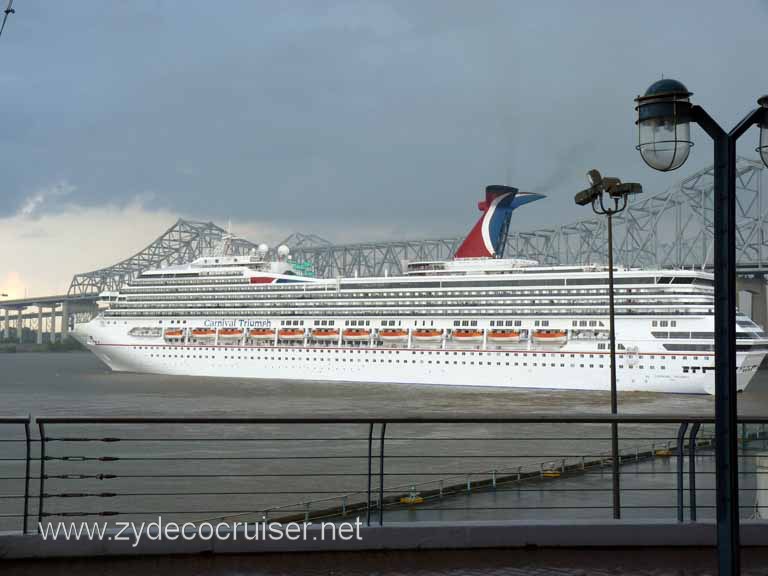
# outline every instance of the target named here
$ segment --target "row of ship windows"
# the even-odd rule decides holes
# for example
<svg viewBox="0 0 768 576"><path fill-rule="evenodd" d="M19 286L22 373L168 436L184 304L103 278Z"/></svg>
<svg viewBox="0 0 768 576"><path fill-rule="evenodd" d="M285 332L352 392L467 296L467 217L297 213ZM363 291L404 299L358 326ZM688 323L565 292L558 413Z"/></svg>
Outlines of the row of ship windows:
<svg viewBox="0 0 768 576"><path fill-rule="evenodd" d="M257 296L250 294L214 294L206 296L167 294L156 294L145 296L121 295L117 302L129 303L163 301L203 302L207 301L238 300L257 303L266 302L277 302L285 300L292 302L315 301L355 302L362 299L369 299L377 301L388 300L399 302L406 298L419 300L423 299L427 302L434 300L441 302L454 298L464 298L474 301L480 298L514 298L518 300L525 298L540 300L544 297L555 297L564 298L563 302L578 301L588 296L597 296L599 300L605 299L607 292L594 290L587 291L583 290L578 293L562 293L543 291L540 295L538 290L530 292L465 293L465 294L449 292L432 296L418 293L407 294L362 294L358 297L352 297L348 294L329 293L307 294L300 296L281 297L271 294ZM616 294L616 301L639 299L653 301L653 297L666 299L684 297L705 299L712 298L711 294L657 292L641 293L639 291L632 294Z"/></svg>
<svg viewBox="0 0 768 576"><path fill-rule="evenodd" d="M120 296L134 300L161 299L183 299L204 300L213 298L218 299L278 300L337 299L356 300L362 298L384 299L389 298L420 298L439 299L451 297L473 298L482 297L535 297L556 296L572 298L592 295L602 297L607 295L608 291L604 289L564 289L560 290L540 289L456 290L429 291L418 290L367 292L352 292L333 289L307 289L297 293L283 293L273 288L268 289L260 288L244 289L208 287L195 289L131 290L123 287ZM613 292L617 298L660 296L712 296L712 290L690 290L648 289L639 288L627 289L618 289ZM275 287L274 283L260 286Z"/></svg>
<svg viewBox="0 0 768 576"><path fill-rule="evenodd" d="M229 292L238 293L251 299L285 299L296 300L306 298L403 298L444 298L448 296L574 296L586 294L609 294L606 288L576 288L555 290L549 289L524 289L511 287L500 290L417 290L393 291L361 292L338 290L334 287L322 288L315 286L303 286L301 292L284 292L280 285L266 284L261 285L223 287L217 286L199 286L195 287L157 289L124 287L120 294L137 300L155 296L159 298L176 298L186 296L202 299L208 298L210 293L219 298L231 297L236 298L238 294L225 294ZM652 288L616 288L613 293L618 296L628 294L657 295L667 294L680 295L711 295L713 291L704 289L679 289L675 290Z"/></svg>
<svg viewBox="0 0 768 576"><path fill-rule="evenodd" d="M511 306L515 307L526 306L539 307L557 305L565 305L577 307L606 306L606 300L585 299L576 301L564 300L448 300L422 301L346 301L324 302L318 301L293 303L292 307L303 308L362 308L383 306L397 308L463 306ZM204 309L217 308L221 309L242 308L250 309L257 308L270 309L286 307L288 303L270 302L224 302L218 300L205 303L187 303L175 301L165 303L161 302L144 303L128 302L111 302L114 309L165 309L169 308ZM629 308L655 306L695 306L707 305L712 299L695 300L655 300L649 299L641 301L617 302L616 306L620 308Z"/></svg>
<svg viewBox="0 0 768 576"><path fill-rule="evenodd" d="M286 316L347 315L383 316L394 314L415 316L464 316L511 315L529 315L576 316L585 314L608 315L608 308L585 308L579 309L553 308L531 309L527 308L517 309L512 308L482 309L434 309L386 310L380 309L358 310L330 309L322 310L296 310L292 309L276 310L250 310L246 309L206 310L187 310L183 309L159 310L134 310L112 309L105 311L105 316L112 317L175 316L181 315L202 317L209 316L213 313L220 315L253 316ZM686 309L674 308L616 308L616 315L625 316L672 315L680 316L689 315L712 315L712 308L694 307Z"/></svg>
<svg viewBox="0 0 768 576"><path fill-rule="evenodd" d="M652 335L656 338L661 339L708 339L710 340L714 338L714 332L667 332L651 331ZM750 332L736 331L736 338L753 339L768 338L768 333L762 331L756 332Z"/></svg>
<svg viewBox="0 0 768 576"><path fill-rule="evenodd" d="M331 286L349 290L405 288L432 288L463 287L470 283L473 287L524 286L563 286L608 285L608 278L556 278L522 279L514 280L509 278L500 280L478 280L474 279L460 280L415 281L401 280L394 282L355 282L325 283ZM646 285L651 284L668 285L666 284L713 286L712 280L687 277L664 278L660 279L652 277L620 277L614 279L614 285ZM200 283L200 278L181 278L177 276L163 280L138 278L132 282L132 286L190 285ZM250 284L250 277L241 277L236 278L206 279L208 284L237 284L246 285ZM306 284L300 281L294 283L280 285L282 290L298 290L305 289Z"/></svg>
<svg viewBox="0 0 768 576"><path fill-rule="evenodd" d="M468 361L412 360L388 359L364 359L364 362L379 363L427 364L464 365L493 366L495 362ZM217 359L214 355L176 354L150 354L150 357L167 358ZM292 358L286 357L285 360L313 361L320 362L347 362L347 358ZM713 371L715 367L696 367L682 366L683 373L692 373ZM230 356L224 355L223 360L262 360L262 356ZM596 368L604 369L607 365L601 364L581 364L569 363L570 368ZM557 367L557 363L531 362L531 367ZM528 362L504 362L504 366L528 366ZM635 366L628 364L625 369L631 369L643 370L647 368L644 364ZM264 356L263 360L272 360L283 361L282 357L270 357ZM648 370L654 370L658 368L654 365L648 365ZM664 370L668 367L659 364L658 369ZM559 367L566 367L566 363L559 363ZM496 361L495 366L501 366L502 362ZM624 369L625 365L619 364L618 369ZM349 362L354 361L349 358Z"/></svg>
<svg viewBox="0 0 768 576"><path fill-rule="evenodd" d="M490 320L490 327L510 327L514 326L518 327L522 326L522 320ZM603 321L589 320L574 320L571 324L575 327L588 327L604 326ZM370 320L345 320L344 326L370 326ZM281 320L280 326L304 326L304 320ZM477 326L477 320L455 320L452 326ZM335 326L335 320L314 320L313 326ZM382 320L380 326L401 326L403 322L392 320ZM537 327L544 327L549 326L549 320L536 320L533 324ZM169 323L187 324L187 320L172 320ZM160 319L159 323L164 322Z"/></svg>
<svg viewBox="0 0 768 576"><path fill-rule="evenodd" d="M603 356L586 353L557 353L535 352L492 352L452 351L414 351L363 349L365 350L343 349L334 349L312 348L313 352L332 355L337 354L360 354L405 355L409 353L413 355L429 355L485 357L493 356L498 357L521 357L566 358L599 358ZM263 353L275 351L272 347L249 348L249 352ZM162 349L185 352L188 348L184 346L166 346ZM647 360L667 360L667 355L647 355ZM158 346L131 346L135 350L155 350ZM211 347L198 347L199 351L214 352L221 348ZM689 356L681 356L678 360L687 361ZM691 360L699 360L699 356L690 356ZM669 360L675 360L676 356L670 356ZM270 359L266 355L264 359Z"/></svg>

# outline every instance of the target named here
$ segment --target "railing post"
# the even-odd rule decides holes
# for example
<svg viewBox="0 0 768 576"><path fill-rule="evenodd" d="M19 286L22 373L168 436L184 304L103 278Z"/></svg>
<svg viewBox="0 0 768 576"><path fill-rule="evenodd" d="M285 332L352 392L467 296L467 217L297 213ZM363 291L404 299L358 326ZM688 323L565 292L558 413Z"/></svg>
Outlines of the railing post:
<svg viewBox="0 0 768 576"><path fill-rule="evenodd" d="M44 427L44 423L38 420L38 427L40 439L40 445L39 484L38 516L38 523L41 523L44 511L44 489L45 471L46 449L46 441Z"/></svg>
<svg viewBox="0 0 768 576"><path fill-rule="evenodd" d="M700 428L700 423L696 423L692 426L689 438L689 488L690 510L690 521L697 521L696 486L696 464L695 460L696 456L696 438Z"/></svg>
<svg viewBox="0 0 768 576"><path fill-rule="evenodd" d="M369 427L368 444L368 467L367 482L368 480L367 489L367 525L370 526L371 520L372 476L372 450L373 430L374 424L370 423Z"/></svg>
<svg viewBox="0 0 768 576"><path fill-rule="evenodd" d="M24 501L23 524L23 534L28 534L29 495L30 475L31 444L30 431L30 424L31 416L28 416L26 422L24 423L25 433L25 446L26 450L25 465L25 480Z"/></svg>
<svg viewBox="0 0 768 576"><path fill-rule="evenodd" d="M383 422L381 426L380 447L380 466L379 468L380 472L379 495L379 526L383 525L384 509L384 444L386 428L386 422Z"/></svg>
<svg viewBox="0 0 768 576"><path fill-rule="evenodd" d="M742 438L741 446L743 450L746 447L748 438L747 437L747 430L746 423L742 422L741 427L741 440Z"/></svg>
<svg viewBox="0 0 768 576"><path fill-rule="evenodd" d="M680 425L677 436L677 509L678 522L684 522L684 496L683 473L684 443L685 434L688 427L688 422L682 422Z"/></svg>

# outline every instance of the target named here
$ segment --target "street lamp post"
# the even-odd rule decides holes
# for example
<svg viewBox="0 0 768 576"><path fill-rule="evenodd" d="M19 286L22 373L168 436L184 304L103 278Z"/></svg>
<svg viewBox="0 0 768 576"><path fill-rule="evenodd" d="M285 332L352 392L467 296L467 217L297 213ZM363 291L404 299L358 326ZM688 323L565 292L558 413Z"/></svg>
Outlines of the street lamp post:
<svg viewBox="0 0 768 576"><path fill-rule="evenodd" d="M637 96L638 149L644 161L658 171L672 171L683 165L693 144L690 138L690 122L696 122L714 141L714 208L715 372L716 500L719 574L734 575L740 571L739 535L736 370L736 257L735 253L736 205L736 141L755 123L761 127L757 150L768 167L768 95L758 99L759 107L753 110L729 132L721 128L704 109L690 102L691 93L681 82L671 79L663 79L651 85L643 96Z"/></svg>
<svg viewBox="0 0 768 576"><path fill-rule="evenodd" d="M591 186L575 195L575 202L580 205L591 205L594 213L607 216L608 250L608 264L609 284L608 288L609 304L610 377L611 414L616 415L618 411L616 365L615 319L612 216L626 209L629 195L642 192L641 184L631 183L623 183L617 178L607 177L603 178L599 171L593 169L588 172L588 180ZM618 424L613 421L611 429L613 515L615 519L621 518L620 503L619 452L618 439ZM607 206L604 199L607 193L609 200Z"/></svg>

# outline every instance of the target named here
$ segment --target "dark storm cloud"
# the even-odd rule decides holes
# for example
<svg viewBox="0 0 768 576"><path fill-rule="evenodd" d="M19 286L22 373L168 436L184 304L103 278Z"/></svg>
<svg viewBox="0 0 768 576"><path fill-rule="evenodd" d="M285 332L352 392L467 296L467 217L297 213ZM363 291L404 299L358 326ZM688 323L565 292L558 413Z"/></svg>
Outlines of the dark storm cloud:
<svg viewBox="0 0 768 576"><path fill-rule="evenodd" d="M583 185L586 170L593 167L644 184L648 193L672 185L676 176L654 174L644 166L634 149L633 97L662 74L680 78L725 126L734 122L767 88L764 74L765 2L710 2L685 3L646 3L644 11L623 2L223 2L48 2L24 0L0 41L0 82L5 112L0 148L4 165L0 215L20 212L34 194L64 180L75 187L65 200L87 206L127 203L140 196L144 204L206 219L244 218L291 223L318 234L346 223L397 226L412 237L461 232L469 223L485 184L503 182L550 195L548 199L527 208L515 226L549 225L583 216L572 204L572 194ZM704 166L712 157L702 135L695 135L700 142L684 171ZM720 43L722 30L741 30ZM35 210L55 209L57 204L40 203Z"/></svg>

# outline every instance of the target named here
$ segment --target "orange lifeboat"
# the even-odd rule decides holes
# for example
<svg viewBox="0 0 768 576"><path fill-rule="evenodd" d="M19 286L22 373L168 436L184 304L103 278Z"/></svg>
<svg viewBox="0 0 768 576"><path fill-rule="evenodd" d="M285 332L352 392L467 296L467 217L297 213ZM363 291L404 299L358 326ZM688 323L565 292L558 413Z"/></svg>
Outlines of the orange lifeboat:
<svg viewBox="0 0 768 576"><path fill-rule="evenodd" d="M534 342L544 344L564 344L567 340L567 333L561 330L543 331L539 330L533 332L532 338Z"/></svg>
<svg viewBox="0 0 768 576"><path fill-rule="evenodd" d="M179 339L183 338L184 334L184 330L180 329L169 328L165 330L165 338L170 339Z"/></svg>
<svg viewBox="0 0 768 576"><path fill-rule="evenodd" d="M379 338L384 342L406 342L408 339L408 333L406 330L398 329L383 329L379 331Z"/></svg>
<svg viewBox="0 0 768 576"><path fill-rule="evenodd" d="M251 329L249 333L249 337L253 339L260 340L273 340L275 335L275 329Z"/></svg>
<svg viewBox="0 0 768 576"><path fill-rule="evenodd" d="M461 329L459 330L454 330L451 335L452 339L458 342L470 342L474 343L478 342L482 342L483 338L483 332L480 330L471 330Z"/></svg>
<svg viewBox="0 0 768 576"><path fill-rule="evenodd" d="M312 331L312 338L319 341L334 341L338 340L339 334L339 330L332 328L330 329L316 329Z"/></svg>
<svg viewBox="0 0 768 576"><path fill-rule="evenodd" d="M519 331L509 330L490 330L488 333L488 341L497 344L507 344L520 343L521 335Z"/></svg>
<svg viewBox="0 0 768 576"><path fill-rule="evenodd" d="M243 334L243 330L238 328L220 328L219 331L219 337L226 339L236 339L241 338Z"/></svg>
<svg viewBox="0 0 768 576"><path fill-rule="evenodd" d="M421 342L442 342L442 329L417 329L413 331L413 337L414 341Z"/></svg>
<svg viewBox="0 0 768 576"><path fill-rule="evenodd" d="M304 329L288 328L278 330L278 335L279 339L284 340L304 340Z"/></svg>
<svg viewBox="0 0 768 576"><path fill-rule="evenodd" d="M343 339L349 341L367 341L370 339L371 331L367 329L345 329L343 332Z"/></svg>
<svg viewBox="0 0 768 576"><path fill-rule="evenodd" d="M196 328L191 331L192 336L196 338L210 338L214 337L216 333L215 330L206 328Z"/></svg>

